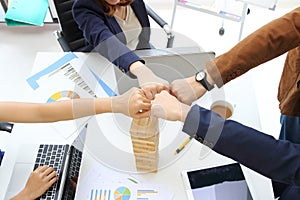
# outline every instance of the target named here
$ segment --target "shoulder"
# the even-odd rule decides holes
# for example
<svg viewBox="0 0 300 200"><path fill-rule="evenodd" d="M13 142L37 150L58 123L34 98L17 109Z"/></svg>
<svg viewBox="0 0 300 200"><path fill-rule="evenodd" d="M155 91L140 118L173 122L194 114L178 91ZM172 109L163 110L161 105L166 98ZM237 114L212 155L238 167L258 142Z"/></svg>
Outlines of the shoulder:
<svg viewBox="0 0 300 200"><path fill-rule="evenodd" d="M145 4L143 0L134 0L132 4L131 5L131 6L135 12L141 13L145 12L146 9Z"/></svg>
<svg viewBox="0 0 300 200"><path fill-rule="evenodd" d="M72 10L74 17L84 15L89 13L89 14L93 13L99 16L104 16L105 14L103 10L101 8L96 1L97 0L75 0L74 4L73 5Z"/></svg>
<svg viewBox="0 0 300 200"><path fill-rule="evenodd" d="M73 6L73 10L76 9L81 9L79 8L98 10L102 10L98 4L97 4L96 0L75 0Z"/></svg>
<svg viewBox="0 0 300 200"><path fill-rule="evenodd" d="M145 5L144 1L142 0L134 0L132 3L132 5Z"/></svg>
<svg viewBox="0 0 300 200"><path fill-rule="evenodd" d="M144 5L144 1L142 0L133 0L132 4L135 3L143 3Z"/></svg>

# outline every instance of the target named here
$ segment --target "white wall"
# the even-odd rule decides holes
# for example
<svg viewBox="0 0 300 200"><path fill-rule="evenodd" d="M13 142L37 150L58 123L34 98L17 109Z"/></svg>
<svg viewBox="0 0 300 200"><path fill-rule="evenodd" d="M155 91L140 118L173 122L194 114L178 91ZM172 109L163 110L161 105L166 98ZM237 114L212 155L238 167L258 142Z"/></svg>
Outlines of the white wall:
<svg viewBox="0 0 300 200"><path fill-rule="evenodd" d="M173 6L174 2L174 1L178 1L176 0L143 0L146 2L150 5L157 6ZM277 2L278 7L286 8L287 7L292 7L299 6L300 4L300 0L278 0ZM214 1L216 0L190 0L195 2L196 1L205 3ZM227 1L225 0L218 0L221 1Z"/></svg>

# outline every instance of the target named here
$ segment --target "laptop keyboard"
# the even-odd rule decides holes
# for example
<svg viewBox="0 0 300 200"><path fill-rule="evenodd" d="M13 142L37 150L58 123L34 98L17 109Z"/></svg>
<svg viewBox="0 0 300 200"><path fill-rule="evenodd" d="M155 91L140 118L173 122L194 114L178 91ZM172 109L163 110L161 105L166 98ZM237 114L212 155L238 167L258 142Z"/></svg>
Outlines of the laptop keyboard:
<svg viewBox="0 0 300 200"><path fill-rule="evenodd" d="M37 167L46 165L52 167L53 167L57 174L57 177L60 177L62 168L69 145L51 145L41 144L39 147L34 169L38 168ZM55 199L55 194L58 189L57 185L59 184L59 181L58 181L52 185L39 199L42 200L51 200Z"/></svg>

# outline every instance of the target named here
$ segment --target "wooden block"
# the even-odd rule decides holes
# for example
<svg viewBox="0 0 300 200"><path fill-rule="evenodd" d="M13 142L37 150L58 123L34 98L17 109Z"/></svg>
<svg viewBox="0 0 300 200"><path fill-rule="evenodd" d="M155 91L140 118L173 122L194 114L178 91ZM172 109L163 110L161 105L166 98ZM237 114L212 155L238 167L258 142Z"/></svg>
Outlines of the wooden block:
<svg viewBox="0 0 300 200"><path fill-rule="evenodd" d="M135 156L136 163L136 167L138 171L147 172L157 172L158 163L157 161L158 155L158 151L154 151L156 152L138 153L136 153Z"/></svg>
<svg viewBox="0 0 300 200"><path fill-rule="evenodd" d="M158 148L159 140L158 119L154 118L150 117L152 118L134 119L133 118L130 130L133 148L136 163L136 167L138 171L149 172L157 172L158 162Z"/></svg>
<svg viewBox="0 0 300 200"><path fill-rule="evenodd" d="M157 118L149 117L151 118L133 119L132 122L130 130L131 135L133 135L139 137L148 137L153 136L159 132L158 127L158 120Z"/></svg>

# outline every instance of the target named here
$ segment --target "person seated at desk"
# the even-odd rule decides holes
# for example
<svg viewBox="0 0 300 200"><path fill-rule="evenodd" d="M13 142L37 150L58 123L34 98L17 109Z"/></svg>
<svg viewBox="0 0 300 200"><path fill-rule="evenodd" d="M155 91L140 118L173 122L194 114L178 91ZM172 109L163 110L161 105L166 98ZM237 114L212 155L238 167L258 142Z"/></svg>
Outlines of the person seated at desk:
<svg viewBox="0 0 300 200"><path fill-rule="evenodd" d="M72 11L73 12L73 16L80 29L81 29L86 40L86 47L81 51L88 52L94 50L98 52L121 69L125 73L129 72L136 76L140 85L145 91L146 95L149 99L153 99L155 94L163 90L168 90L169 86L168 82L155 75L145 64L143 60L133 52L133 50L140 49L147 49L151 48L150 39L150 24L146 9L143 0L75 0Z"/></svg>
<svg viewBox="0 0 300 200"><path fill-rule="evenodd" d="M279 140L260 134L256 131L230 121L224 121L224 127L216 146L212 147L215 151L228 156L273 179L273 187L275 196L284 199L300 199L299 174L299 166L300 122L300 7L297 7L283 16L268 23L251 34L237 44L227 52L206 63L206 69L200 73L203 75L201 81L199 76L192 76L184 79L176 80L170 85L171 94L177 97L180 101L189 105L194 101L199 98L207 91L212 90L214 83L219 87L259 65L285 53L287 54L278 90L278 94L279 106L281 114L280 118L281 128ZM214 115L198 107L193 107L190 112L189 116L186 120L180 119L186 124L184 129L190 134L193 127L194 134L203 135L208 122L206 117ZM214 117L216 120L215 124L222 124L223 121ZM239 155L233 152L235 149L239 149ZM223 142L228 143L227 149L224 145ZM276 152L276 155L268 152ZM195 127L197 123L200 127ZM242 141L237 141L239 137ZM207 80L203 79L206 75Z"/></svg>
<svg viewBox="0 0 300 200"><path fill-rule="evenodd" d="M76 99L59 101L48 103L36 103L14 102L0 102L0 121L23 123L36 123L53 122L74 119L108 112L119 113L135 118L149 117L151 104L150 100L146 98L144 91L136 88L133 88L122 95L108 98L84 99ZM26 199L33 200L40 196L57 180L55 171L52 167L44 166L38 168L32 172L23 190L11 200Z"/></svg>

